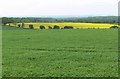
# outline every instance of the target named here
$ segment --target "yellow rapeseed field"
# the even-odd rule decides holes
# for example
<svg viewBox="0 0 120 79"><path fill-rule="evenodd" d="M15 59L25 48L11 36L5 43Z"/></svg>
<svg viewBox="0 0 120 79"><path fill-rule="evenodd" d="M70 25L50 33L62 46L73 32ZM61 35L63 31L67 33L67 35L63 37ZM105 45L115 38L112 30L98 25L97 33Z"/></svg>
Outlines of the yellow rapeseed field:
<svg viewBox="0 0 120 79"><path fill-rule="evenodd" d="M42 25L45 26L46 29L48 29L48 26L54 27L52 26L57 25L61 28L63 28L65 26L73 26L75 29L80 28L84 28L82 29L87 28L110 28L110 27L115 25L116 24L108 24L94 23L75 23L68 22L64 23L24 23L24 27L22 28L29 28L29 25L32 24L35 30L36 29L40 29L38 28ZM22 23L17 23L13 24L14 23L10 24L10 26L14 26L18 27L19 26L17 25ZM116 26L117 26L118 25L116 25Z"/></svg>

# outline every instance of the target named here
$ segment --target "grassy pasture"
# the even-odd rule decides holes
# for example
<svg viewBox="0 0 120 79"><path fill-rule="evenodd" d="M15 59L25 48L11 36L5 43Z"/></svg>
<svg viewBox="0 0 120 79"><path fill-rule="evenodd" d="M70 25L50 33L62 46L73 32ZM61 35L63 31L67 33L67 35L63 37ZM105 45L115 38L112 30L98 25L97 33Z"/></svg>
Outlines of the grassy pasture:
<svg viewBox="0 0 120 79"><path fill-rule="evenodd" d="M2 75L5 77L110 77L117 77L118 75L118 52L117 47L118 42L117 29L84 29L64 30L22 30L18 28L13 28L9 29L9 28L3 26L3 71Z"/></svg>
<svg viewBox="0 0 120 79"><path fill-rule="evenodd" d="M33 25L35 29L39 29L40 25L42 25L46 27L47 30L48 28L48 26L54 27L52 26L57 25L61 27L62 28L65 26L72 26L76 29L77 28L111 28L109 27L116 25L114 24L106 24L92 23L73 23L68 22L64 23L25 23L24 28L29 28L29 25L32 24ZM17 25L22 23L16 23L14 24L12 23L9 25L18 27L19 26Z"/></svg>

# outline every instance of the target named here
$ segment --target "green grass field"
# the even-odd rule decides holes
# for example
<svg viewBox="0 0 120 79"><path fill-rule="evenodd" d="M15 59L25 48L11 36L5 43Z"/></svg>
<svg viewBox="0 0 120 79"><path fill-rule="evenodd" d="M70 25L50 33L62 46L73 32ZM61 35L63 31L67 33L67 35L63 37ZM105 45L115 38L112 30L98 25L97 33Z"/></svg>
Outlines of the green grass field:
<svg viewBox="0 0 120 79"><path fill-rule="evenodd" d="M84 29L64 30L24 30L16 28L8 29L7 27L3 27L3 74L2 72L3 77L118 77L118 29Z"/></svg>

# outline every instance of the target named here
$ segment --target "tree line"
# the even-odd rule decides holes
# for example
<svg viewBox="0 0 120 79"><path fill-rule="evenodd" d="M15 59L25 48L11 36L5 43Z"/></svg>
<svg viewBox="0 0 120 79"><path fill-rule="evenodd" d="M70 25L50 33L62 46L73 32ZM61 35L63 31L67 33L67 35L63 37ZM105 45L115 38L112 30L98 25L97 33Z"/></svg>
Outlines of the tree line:
<svg viewBox="0 0 120 79"><path fill-rule="evenodd" d="M117 24L118 22L118 17L116 16L101 16L97 17L86 17L80 18L82 17L77 17L63 18L52 18L46 17L48 18L36 17L22 17L21 18L19 17L14 18L16 17L2 17L2 22L4 25L8 23L22 23L37 22L51 22L49 23L54 22L74 22L89 23L104 23Z"/></svg>
<svg viewBox="0 0 120 79"><path fill-rule="evenodd" d="M63 28L59 28L61 27L57 25L52 26L54 27L48 26L48 29L74 29L74 27L70 26L64 26ZM29 27L30 29L34 29L34 25L30 24ZM38 28L42 29L46 29L46 27L42 25Z"/></svg>

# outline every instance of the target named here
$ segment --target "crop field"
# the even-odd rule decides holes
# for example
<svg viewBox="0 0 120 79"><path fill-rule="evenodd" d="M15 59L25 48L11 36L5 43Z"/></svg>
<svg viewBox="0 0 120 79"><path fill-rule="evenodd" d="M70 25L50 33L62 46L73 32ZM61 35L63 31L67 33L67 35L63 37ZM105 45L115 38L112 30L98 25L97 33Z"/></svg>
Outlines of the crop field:
<svg viewBox="0 0 120 79"><path fill-rule="evenodd" d="M64 23L24 23L24 27L22 28L29 28L29 25L32 24L33 25L35 29L40 29L38 28L42 25L46 27L47 30L49 26L53 27L55 25L60 26L60 28L63 28L65 26L73 26L75 29L80 28L84 28L82 29L87 28L111 28L109 27L113 26L117 24L106 24L92 23L73 23L68 22ZM9 25L18 27L18 24L22 24L20 23L13 23L15 24L12 23Z"/></svg>
<svg viewBox="0 0 120 79"><path fill-rule="evenodd" d="M83 29L59 30L61 29L55 30L53 29L49 30L43 30L25 29L21 29L13 27L11 29L5 26L3 26L3 32L2 30L3 36L3 62L2 66L3 66L2 76L5 77L118 77L118 29Z"/></svg>

